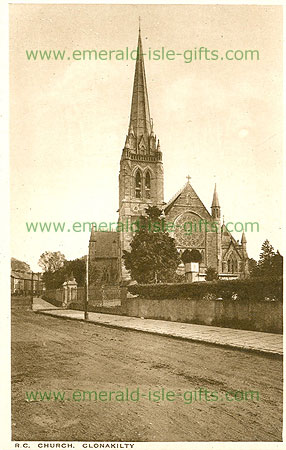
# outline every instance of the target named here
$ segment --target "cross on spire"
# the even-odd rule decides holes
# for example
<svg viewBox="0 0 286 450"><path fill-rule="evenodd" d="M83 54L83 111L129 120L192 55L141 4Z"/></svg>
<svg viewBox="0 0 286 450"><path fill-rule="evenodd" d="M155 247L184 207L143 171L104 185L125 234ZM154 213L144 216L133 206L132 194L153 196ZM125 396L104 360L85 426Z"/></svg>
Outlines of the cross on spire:
<svg viewBox="0 0 286 450"><path fill-rule="evenodd" d="M190 183L191 176L190 178L189 174L186 178L187 178L187 182Z"/></svg>

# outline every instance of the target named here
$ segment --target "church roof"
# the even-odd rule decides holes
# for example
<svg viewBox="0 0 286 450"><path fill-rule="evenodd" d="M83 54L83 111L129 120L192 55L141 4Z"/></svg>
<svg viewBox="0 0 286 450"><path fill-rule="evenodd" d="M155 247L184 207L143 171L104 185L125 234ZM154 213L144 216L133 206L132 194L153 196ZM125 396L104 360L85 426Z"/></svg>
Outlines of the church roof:
<svg viewBox="0 0 286 450"><path fill-rule="evenodd" d="M119 233L114 231L95 231L93 228L90 237L90 242L95 242L95 258L118 258L118 249L119 241L118 239Z"/></svg>
<svg viewBox="0 0 286 450"><path fill-rule="evenodd" d="M142 134L150 136L152 130L149 107L146 78L145 72L143 52L140 28L139 31L137 51L137 55L134 79L132 99L130 118L129 132L133 131L135 137L139 138Z"/></svg>
<svg viewBox="0 0 286 450"><path fill-rule="evenodd" d="M198 196L188 180L185 184L171 199L165 206L164 204L164 211L166 215L172 207L177 201L181 195L181 194L185 193L189 195L190 195L191 199L196 201L196 210L198 206L202 209L210 216L209 212Z"/></svg>
<svg viewBox="0 0 286 450"><path fill-rule="evenodd" d="M176 194L172 197L166 205L164 205L164 208L163 208L166 213L170 208L173 203L177 200L180 195L184 190L188 184L188 181Z"/></svg>
<svg viewBox="0 0 286 450"><path fill-rule="evenodd" d="M238 258L242 258L241 252L239 246L232 236L231 235L232 239L229 242L229 244L227 248L225 247L222 248L222 255L223 259L224 259L232 253L234 252L240 257Z"/></svg>

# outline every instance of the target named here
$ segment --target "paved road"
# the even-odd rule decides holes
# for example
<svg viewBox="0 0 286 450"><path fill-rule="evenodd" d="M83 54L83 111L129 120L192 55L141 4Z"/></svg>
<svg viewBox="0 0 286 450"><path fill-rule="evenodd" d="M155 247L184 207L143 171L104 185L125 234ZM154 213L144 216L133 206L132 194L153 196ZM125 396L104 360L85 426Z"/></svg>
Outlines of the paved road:
<svg viewBox="0 0 286 450"><path fill-rule="evenodd" d="M211 346L199 343L176 340L168 337L68 320L61 320L30 311L13 311L12 318L12 426L14 440L151 441L280 441L282 431L282 360L268 356ZM65 391L65 401L28 401L24 393L31 391ZM83 391L99 391L116 392L119 396L116 400L111 393L111 399L95 401L91 400L79 401L83 396ZM138 389L147 396L136 401L120 401L120 390L126 393L126 387L134 391ZM236 401L231 393L232 402L226 399L226 393L259 391L259 399L241 400L241 393ZM159 399L157 394L148 399L148 392L159 391L163 388L176 394L174 401ZM207 389L207 393L199 398L199 388ZM77 401L73 400L75 391ZM197 391L197 400L193 398Z"/></svg>

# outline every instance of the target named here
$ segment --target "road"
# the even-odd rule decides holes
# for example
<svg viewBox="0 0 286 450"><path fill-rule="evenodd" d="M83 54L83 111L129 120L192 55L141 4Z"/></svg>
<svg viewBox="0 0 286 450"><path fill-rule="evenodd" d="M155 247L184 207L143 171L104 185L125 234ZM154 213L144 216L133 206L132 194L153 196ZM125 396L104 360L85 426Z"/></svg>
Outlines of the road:
<svg viewBox="0 0 286 450"><path fill-rule="evenodd" d="M112 328L75 321L65 320L41 315L31 311L13 311L12 317L12 440L127 441L280 441L282 437L282 361L276 358L139 332ZM65 400L28 400L25 393L32 391L65 391ZM120 391L126 396L126 388L147 395L136 401L121 400ZM83 398L83 391L105 391L100 400ZM249 392L250 390L259 392L259 400L255 397L241 400L240 392L234 399L235 391ZM162 387L165 392L172 391L168 399L162 399ZM197 391L197 400L190 401L191 392Z"/></svg>

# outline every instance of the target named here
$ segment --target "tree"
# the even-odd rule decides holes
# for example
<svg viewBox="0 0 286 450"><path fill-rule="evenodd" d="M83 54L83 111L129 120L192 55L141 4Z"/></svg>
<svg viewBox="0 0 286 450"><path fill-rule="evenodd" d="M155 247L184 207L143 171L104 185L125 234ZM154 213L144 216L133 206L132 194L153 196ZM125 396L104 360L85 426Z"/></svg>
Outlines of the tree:
<svg viewBox="0 0 286 450"><path fill-rule="evenodd" d="M275 276L283 276L283 258L279 251L277 250L272 260L272 269Z"/></svg>
<svg viewBox="0 0 286 450"><path fill-rule="evenodd" d="M132 278L140 283L152 283L173 281L176 277L176 270L180 262L180 257L175 244L175 240L170 237L164 226L164 220L160 209L154 206L146 209L146 216L141 216L138 221L138 229L130 245L131 251L124 251L123 257L126 269L130 272Z"/></svg>
<svg viewBox="0 0 286 450"><path fill-rule="evenodd" d="M78 286L84 286L86 277L86 256L83 256L83 257L75 259L75 260L66 261L63 267L65 272L66 276L67 277L73 274L78 284Z"/></svg>
<svg viewBox="0 0 286 450"><path fill-rule="evenodd" d="M255 259L251 258L249 258L248 261L248 265L250 276L251 277L253 273L254 273L257 268L257 261Z"/></svg>
<svg viewBox="0 0 286 450"><path fill-rule="evenodd" d="M42 268L44 272L52 272L52 273L61 268L64 264L66 260L65 256L59 251L55 252L46 251L41 255L39 260L38 263L41 268Z"/></svg>
<svg viewBox="0 0 286 450"><path fill-rule="evenodd" d="M86 258L84 255L82 258L78 258L74 260L64 261L63 266L53 272L51 270L44 272L43 277L45 284L47 289L56 289L62 287L62 285L72 274L77 282L79 287L84 286L86 274Z"/></svg>
<svg viewBox="0 0 286 450"><path fill-rule="evenodd" d="M267 238L263 243L261 249L260 258L255 268L254 266L251 272L251 277L263 277L261 278L270 277L278 277L283 275L283 258L281 254L280 254L278 250L275 252L273 247Z"/></svg>

